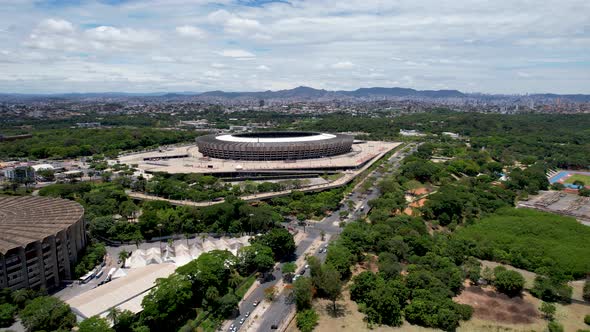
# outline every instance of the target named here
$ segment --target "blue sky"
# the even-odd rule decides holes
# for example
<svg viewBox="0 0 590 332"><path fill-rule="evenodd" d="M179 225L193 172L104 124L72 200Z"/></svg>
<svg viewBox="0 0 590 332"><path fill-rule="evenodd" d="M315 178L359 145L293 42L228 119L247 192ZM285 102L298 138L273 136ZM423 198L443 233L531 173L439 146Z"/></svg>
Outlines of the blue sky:
<svg viewBox="0 0 590 332"><path fill-rule="evenodd" d="M231 91L283 89L304 85L327 89L352 89L375 86L397 86L421 89L457 89L468 92L503 93L590 93L590 1L584 0L472 0L468 1L412 0L286 0L282 1L260 0L0 0L0 92L31 93L125 91L129 92L226 90Z"/></svg>

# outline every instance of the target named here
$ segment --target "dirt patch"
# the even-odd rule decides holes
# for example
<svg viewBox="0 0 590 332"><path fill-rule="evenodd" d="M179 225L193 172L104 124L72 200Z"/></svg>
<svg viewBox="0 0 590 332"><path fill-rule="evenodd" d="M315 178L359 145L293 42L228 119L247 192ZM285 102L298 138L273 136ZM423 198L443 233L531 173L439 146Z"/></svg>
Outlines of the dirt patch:
<svg viewBox="0 0 590 332"><path fill-rule="evenodd" d="M474 309L474 317L487 320L512 324L534 324L538 319L539 313L535 305L526 299L526 294L522 297L510 297L504 294L499 293L490 288L482 288L478 286L468 286L461 294L454 299L456 302L471 305Z"/></svg>
<svg viewBox="0 0 590 332"><path fill-rule="evenodd" d="M377 256L373 254L366 254L366 259L362 262L353 266L352 275L355 276L365 271L370 271L374 273L378 273L378 256Z"/></svg>

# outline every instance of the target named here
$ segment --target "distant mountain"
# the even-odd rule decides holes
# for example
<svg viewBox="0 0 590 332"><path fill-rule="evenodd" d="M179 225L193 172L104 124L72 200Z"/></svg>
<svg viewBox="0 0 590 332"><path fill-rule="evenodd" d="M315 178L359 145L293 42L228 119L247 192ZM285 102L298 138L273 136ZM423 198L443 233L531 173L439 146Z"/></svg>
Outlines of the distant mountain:
<svg viewBox="0 0 590 332"><path fill-rule="evenodd" d="M301 101L314 100L318 101L333 100L382 99L398 98L407 99L419 99L426 98L430 99L467 98L473 98L481 100L517 100L522 98L543 101L562 99L566 101L581 103L590 102L590 94L553 94L549 93L541 94L509 95L470 93L466 93L456 90L417 90L409 88L393 87L380 87L360 88L352 91L344 90L333 91L300 86L292 89L274 91L242 92L229 92L218 90L200 93L196 92L164 92L142 93L111 92L97 93L73 93L51 94L20 94L0 93L0 101L37 100L51 99L56 100L83 100L105 99L116 100L124 100L132 98L167 101L184 100L214 102L222 100L254 100L259 99L296 100Z"/></svg>
<svg viewBox="0 0 590 332"><path fill-rule="evenodd" d="M293 98L302 99L309 99L332 98L336 99L344 97L360 98L377 97L419 97L438 98L465 97L466 95L459 91L455 90L426 90L422 91L406 88L400 88L396 87L392 88L377 87L369 88L362 88L352 91L332 91L321 89L317 89L302 86L292 89L275 91L253 92L232 92L216 91L204 92L197 97L212 97L232 99L239 98L279 99Z"/></svg>

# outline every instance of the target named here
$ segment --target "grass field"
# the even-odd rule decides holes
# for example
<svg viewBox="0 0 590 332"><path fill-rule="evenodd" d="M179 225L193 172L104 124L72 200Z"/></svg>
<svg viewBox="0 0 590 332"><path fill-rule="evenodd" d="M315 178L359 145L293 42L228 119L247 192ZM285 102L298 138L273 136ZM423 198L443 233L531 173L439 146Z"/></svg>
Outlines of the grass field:
<svg viewBox="0 0 590 332"><path fill-rule="evenodd" d="M568 178L564 180L564 183L568 183L571 184L575 181L582 181L586 186L590 185L590 175L578 174L571 174Z"/></svg>

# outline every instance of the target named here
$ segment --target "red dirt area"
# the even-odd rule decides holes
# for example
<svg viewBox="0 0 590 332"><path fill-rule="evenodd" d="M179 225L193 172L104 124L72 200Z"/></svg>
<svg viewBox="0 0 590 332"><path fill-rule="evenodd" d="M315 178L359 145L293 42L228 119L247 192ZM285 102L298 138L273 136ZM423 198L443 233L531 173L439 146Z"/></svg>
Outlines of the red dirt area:
<svg viewBox="0 0 590 332"><path fill-rule="evenodd" d="M534 304L521 297L515 297L511 298L504 294L499 293L491 289L484 289L478 286L469 286L459 295L453 299L459 303L471 305L474 310L473 316L480 319L512 324L534 324L539 314Z"/></svg>
<svg viewBox="0 0 590 332"><path fill-rule="evenodd" d="M427 194L431 191L425 187L423 187L414 189L408 191L408 194L415 196L419 196Z"/></svg>
<svg viewBox="0 0 590 332"><path fill-rule="evenodd" d="M416 209L423 206L427 200L426 198L422 198L409 204L407 208L404 211L404 213L411 216L415 214L415 209Z"/></svg>

